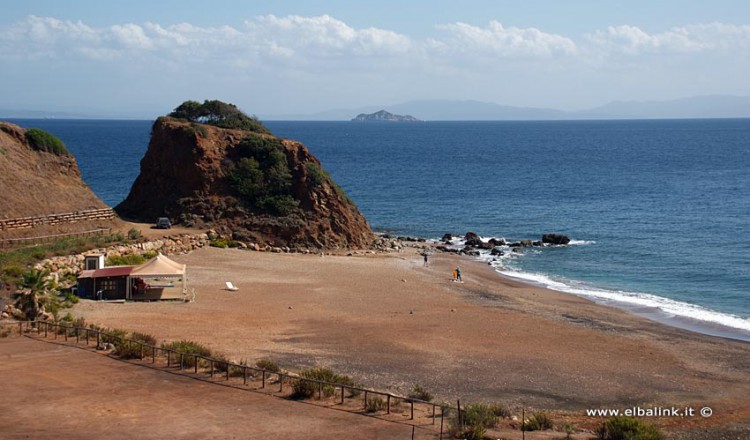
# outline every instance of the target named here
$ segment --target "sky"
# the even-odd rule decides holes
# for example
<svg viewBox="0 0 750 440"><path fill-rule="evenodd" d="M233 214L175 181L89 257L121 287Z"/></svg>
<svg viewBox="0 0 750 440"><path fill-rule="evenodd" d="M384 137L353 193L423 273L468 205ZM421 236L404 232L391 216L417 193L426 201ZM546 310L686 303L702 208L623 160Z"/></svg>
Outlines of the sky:
<svg viewBox="0 0 750 440"><path fill-rule="evenodd" d="M424 99L475 100L516 106L582 110L617 100L664 100L703 95L750 95L750 2L737 0L690 1L488 1L291 1L187 0L141 1L27 0L4 3L0 17L0 109L63 111L148 118L168 112L184 100L222 99L258 116L309 114L333 109L395 104Z"/></svg>

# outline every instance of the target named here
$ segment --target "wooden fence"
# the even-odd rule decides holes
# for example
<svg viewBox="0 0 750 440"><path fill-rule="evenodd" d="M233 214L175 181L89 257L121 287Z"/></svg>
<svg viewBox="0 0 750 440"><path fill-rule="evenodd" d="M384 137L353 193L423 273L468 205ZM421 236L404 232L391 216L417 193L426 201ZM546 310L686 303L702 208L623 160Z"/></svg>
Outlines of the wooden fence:
<svg viewBox="0 0 750 440"><path fill-rule="evenodd" d="M81 221L96 220L109 220L115 218L115 214L111 207L101 209L83 210L74 212L51 214L42 216L7 219L0 219L0 231L5 231L23 229L29 229L41 225L54 225L66 223L73 223Z"/></svg>
<svg viewBox="0 0 750 440"><path fill-rule="evenodd" d="M352 385L306 378L296 375L267 369L191 353L187 353L126 338L97 329L44 321L19 321L17 322L0 322L0 327L10 328L13 333L17 330L19 335L34 333L47 339L51 335L56 339L62 337L67 342L74 337L76 345L83 343L87 346L93 343L95 347L102 348L108 343L116 342L138 356L131 358L155 364L166 360L166 367L183 372L191 372L195 375L206 375L210 378L221 377L225 382L242 377L242 385L247 386L251 380L260 382L258 388L264 389L271 384L278 384L278 394L287 391L298 381L310 383L316 387L319 401L333 389L331 396L338 400L339 406L347 403L356 405L351 411L373 413L372 408L368 405L373 398L385 399L385 415L390 415L396 402L406 402L409 406L409 419L413 428L425 429L431 425L435 431L433 435L437 435L437 423L439 423L439 439L447 438L445 418L452 412L458 415L459 424L462 419L461 406L455 407L397 395L390 393ZM427 424L415 424L415 408L423 415L422 420L429 419ZM357 403L359 396L363 396L361 403Z"/></svg>
<svg viewBox="0 0 750 440"><path fill-rule="evenodd" d="M51 242L65 238L77 238L111 233L111 228L99 228L80 232L49 235L32 237L5 239L0 239L0 249L17 247L20 246L38 244Z"/></svg>

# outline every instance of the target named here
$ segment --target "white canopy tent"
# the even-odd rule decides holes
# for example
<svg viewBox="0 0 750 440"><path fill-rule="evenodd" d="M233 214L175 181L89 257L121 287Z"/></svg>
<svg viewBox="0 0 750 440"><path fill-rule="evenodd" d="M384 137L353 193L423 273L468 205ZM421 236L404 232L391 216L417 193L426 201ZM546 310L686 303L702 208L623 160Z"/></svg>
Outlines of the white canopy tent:
<svg viewBox="0 0 750 440"><path fill-rule="evenodd" d="M131 300L183 299L187 294L186 265L175 262L160 253L154 258L141 265L134 268L129 275L127 298Z"/></svg>

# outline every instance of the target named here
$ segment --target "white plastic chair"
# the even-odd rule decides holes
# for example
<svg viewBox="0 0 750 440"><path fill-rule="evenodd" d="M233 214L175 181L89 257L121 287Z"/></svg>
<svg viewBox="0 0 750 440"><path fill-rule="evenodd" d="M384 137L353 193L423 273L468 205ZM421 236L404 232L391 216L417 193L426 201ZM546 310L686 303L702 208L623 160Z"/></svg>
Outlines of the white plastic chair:
<svg viewBox="0 0 750 440"><path fill-rule="evenodd" d="M229 281L228 281L224 284L226 284L226 290L231 291L237 291L240 289L236 287Z"/></svg>

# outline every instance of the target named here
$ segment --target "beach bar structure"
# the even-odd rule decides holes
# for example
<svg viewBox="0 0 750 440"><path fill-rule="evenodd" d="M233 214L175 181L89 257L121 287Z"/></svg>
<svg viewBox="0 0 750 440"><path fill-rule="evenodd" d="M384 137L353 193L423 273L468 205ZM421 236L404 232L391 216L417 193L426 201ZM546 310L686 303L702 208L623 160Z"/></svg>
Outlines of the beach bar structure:
<svg viewBox="0 0 750 440"><path fill-rule="evenodd" d="M78 295L85 298L113 300L166 300L183 299L187 291L186 265L175 262L160 254L140 266L120 266L99 268L82 271L78 278Z"/></svg>

